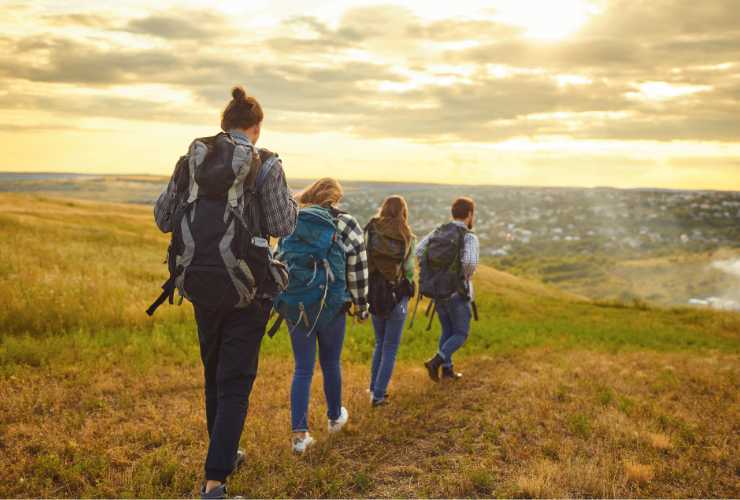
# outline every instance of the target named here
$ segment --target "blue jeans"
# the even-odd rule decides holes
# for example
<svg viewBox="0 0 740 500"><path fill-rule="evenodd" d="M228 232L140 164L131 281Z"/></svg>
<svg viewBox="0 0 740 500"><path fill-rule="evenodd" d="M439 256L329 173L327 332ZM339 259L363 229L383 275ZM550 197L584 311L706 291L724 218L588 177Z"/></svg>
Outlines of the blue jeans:
<svg viewBox="0 0 740 500"><path fill-rule="evenodd" d="M372 362L370 390L375 400L384 399L393 370L408 310L408 297L404 297L395 307L387 317L372 315L372 323L374 328L376 341Z"/></svg>
<svg viewBox="0 0 740 500"><path fill-rule="evenodd" d="M341 312L324 328L316 328L307 336L308 329L300 324L294 328L291 324L291 340L295 363L295 369L291 389L291 423L293 432L308 431L308 412L310 389L315 365L317 345L318 342L319 361L323 376L328 418L332 420L338 419L341 413L341 377L340 358L345 335L346 317L345 313Z"/></svg>
<svg viewBox="0 0 740 500"><path fill-rule="evenodd" d="M452 356L465 342L469 334L471 316L472 314L470 301L466 298L456 294L449 299L437 301L436 307L442 329L442 331L439 342L439 349L438 354L443 358L445 367L452 367Z"/></svg>

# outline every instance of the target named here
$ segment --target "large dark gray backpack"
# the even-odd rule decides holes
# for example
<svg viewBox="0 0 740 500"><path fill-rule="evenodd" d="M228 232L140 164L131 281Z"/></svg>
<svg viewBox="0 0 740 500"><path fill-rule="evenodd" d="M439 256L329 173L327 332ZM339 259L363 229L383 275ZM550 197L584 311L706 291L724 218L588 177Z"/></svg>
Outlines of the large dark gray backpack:
<svg viewBox="0 0 740 500"><path fill-rule="evenodd" d="M211 310L246 307L256 298L272 298L287 286L287 272L283 265L273 259L267 235L262 226L263 219L258 192L278 156L266 150L258 150L247 142L225 133L214 136L196 139L192 143L187 154L178 160L168 185L157 200L154 210L155 220L161 231L172 234L167 259L170 276L162 286L163 291L146 312L150 315L167 299L172 305L175 289L182 296L197 305Z"/></svg>
<svg viewBox="0 0 740 500"><path fill-rule="evenodd" d="M455 223L451 222L439 227L432 233L424 252L419 261L420 269L420 295L436 300L442 300L450 298L455 292L464 296L468 294L467 287L462 268L461 257L465 237L469 230Z"/></svg>

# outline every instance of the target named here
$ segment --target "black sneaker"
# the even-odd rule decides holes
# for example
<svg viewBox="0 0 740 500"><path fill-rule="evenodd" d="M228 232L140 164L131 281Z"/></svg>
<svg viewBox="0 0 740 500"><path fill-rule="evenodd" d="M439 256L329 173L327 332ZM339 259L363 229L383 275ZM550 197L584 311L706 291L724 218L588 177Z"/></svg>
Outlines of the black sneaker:
<svg viewBox="0 0 740 500"><path fill-rule="evenodd" d="M205 485L203 485L201 489L200 494L201 499L206 499L210 500L215 499L224 499L228 498L227 488L225 483L223 483L206 494L205 489Z"/></svg>
<svg viewBox="0 0 740 500"><path fill-rule="evenodd" d="M442 370L442 378L446 380L458 380L462 378L462 373L456 372L454 371L454 367L450 366L448 367L443 367Z"/></svg>
<svg viewBox="0 0 740 500"><path fill-rule="evenodd" d="M439 369L442 365L444 361L439 355L440 354L435 354L435 356L426 362L424 364L427 369L430 379L435 382L439 382L440 379L439 374Z"/></svg>
<svg viewBox="0 0 740 500"><path fill-rule="evenodd" d="M384 398L378 399L373 398L372 401L372 407L377 407L384 406L389 404L389 400L387 394Z"/></svg>

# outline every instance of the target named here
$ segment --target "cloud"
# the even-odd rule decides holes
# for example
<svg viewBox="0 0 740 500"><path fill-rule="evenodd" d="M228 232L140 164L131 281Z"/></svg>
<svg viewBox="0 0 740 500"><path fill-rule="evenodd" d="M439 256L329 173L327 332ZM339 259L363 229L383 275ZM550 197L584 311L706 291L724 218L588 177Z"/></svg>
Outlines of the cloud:
<svg viewBox="0 0 740 500"><path fill-rule="evenodd" d="M234 27L224 16L208 11L188 11L184 12L165 13L164 12L130 20L122 30L134 33L148 35L171 40L202 40L207 42L234 35L236 31Z"/></svg>
<svg viewBox="0 0 740 500"><path fill-rule="evenodd" d="M131 19L112 19L83 11L43 17L55 31L0 37L0 109L57 111L67 117L103 117L197 123L217 115L226 102L230 86L240 82L258 97L278 130L308 132L339 130L365 137L387 137L426 142L496 142L515 137L565 136L577 139L737 142L740 132L740 32L740 10L732 0L700 4L686 0L658 0L647 4L624 0L612 0L573 37L553 43L527 39L521 29L486 18L425 21L409 9L392 6L374 6L348 9L335 25L311 16L292 17L266 32L236 35L235 20L215 11L156 11ZM174 105L166 94L140 98L105 95L105 89L155 84L191 95L191 102ZM635 99L635 91L648 82L667 94ZM62 90L69 85L95 91L72 102ZM78 25L90 30L83 35L55 29ZM700 93L669 92L681 86L702 88Z"/></svg>
<svg viewBox="0 0 740 500"><path fill-rule="evenodd" d="M110 18L97 14L83 13L70 13L66 14L58 14L42 16L42 19L53 26L78 26L94 28L110 28L114 26Z"/></svg>

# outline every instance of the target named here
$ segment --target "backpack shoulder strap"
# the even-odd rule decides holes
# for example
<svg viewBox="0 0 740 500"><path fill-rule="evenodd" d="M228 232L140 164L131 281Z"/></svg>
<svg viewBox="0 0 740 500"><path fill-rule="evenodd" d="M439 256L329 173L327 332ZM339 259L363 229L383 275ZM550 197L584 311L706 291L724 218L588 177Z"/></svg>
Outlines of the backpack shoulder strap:
<svg viewBox="0 0 740 500"><path fill-rule="evenodd" d="M258 151L261 162L261 167L255 180L255 189L259 191L266 180L270 172L279 160L278 154L265 149L261 149Z"/></svg>

